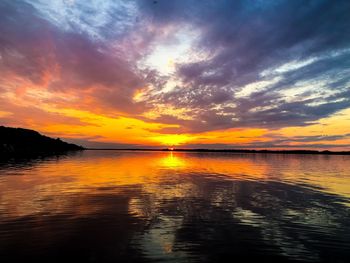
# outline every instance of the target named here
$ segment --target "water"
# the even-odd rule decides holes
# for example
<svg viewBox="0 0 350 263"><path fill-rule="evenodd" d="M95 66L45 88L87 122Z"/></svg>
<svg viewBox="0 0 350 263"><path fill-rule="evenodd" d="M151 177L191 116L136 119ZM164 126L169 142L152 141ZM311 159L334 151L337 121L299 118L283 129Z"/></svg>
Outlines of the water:
<svg viewBox="0 0 350 263"><path fill-rule="evenodd" d="M72 155L18 162L13 161L0 164L0 262L17 262L35 260L42 262L156 262L221 262L247 260L331 262L346 262L350 257L350 156L251 154L207 153L96 151L86 151Z"/></svg>

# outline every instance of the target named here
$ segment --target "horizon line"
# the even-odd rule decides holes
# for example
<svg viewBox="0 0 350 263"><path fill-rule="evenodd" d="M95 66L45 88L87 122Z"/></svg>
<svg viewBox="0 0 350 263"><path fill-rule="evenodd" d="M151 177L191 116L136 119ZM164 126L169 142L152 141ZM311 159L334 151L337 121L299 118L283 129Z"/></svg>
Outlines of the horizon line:
<svg viewBox="0 0 350 263"><path fill-rule="evenodd" d="M174 149L166 148L155 148L157 149L151 148L92 148L84 148L84 150L104 150L127 151L157 151L180 152L211 152L244 153L270 153L293 154L323 154L328 155L326 154L333 155L350 155L350 151L341 151L319 150L309 150L305 149L291 150L279 150L257 149L219 149L194 148L172 148Z"/></svg>

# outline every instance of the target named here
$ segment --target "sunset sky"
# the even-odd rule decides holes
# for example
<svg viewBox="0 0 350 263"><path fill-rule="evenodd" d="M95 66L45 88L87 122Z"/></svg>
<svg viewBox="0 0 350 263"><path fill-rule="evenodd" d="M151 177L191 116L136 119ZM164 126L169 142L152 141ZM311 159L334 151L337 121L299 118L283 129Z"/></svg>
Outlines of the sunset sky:
<svg viewBox="0 0 350 263"><path fill-rule="evenodd" d="M235 1L155 0L124 1L100 0L93 1L77 0L0 0L0 125L34 129L48 136L57 137L89 147L127 148L132 147L245 148L317 149L350 150L350 0L329 1L285 0L268 1L256 0Z"/></svg>

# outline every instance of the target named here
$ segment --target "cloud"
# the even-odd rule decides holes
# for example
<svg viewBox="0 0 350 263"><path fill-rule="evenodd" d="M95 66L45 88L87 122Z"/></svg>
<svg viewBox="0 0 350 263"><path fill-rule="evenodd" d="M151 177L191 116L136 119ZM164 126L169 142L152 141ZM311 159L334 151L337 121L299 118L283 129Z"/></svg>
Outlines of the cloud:
<svg viewBox="0 0 350 263"><path fill-rule="evenodd" d="M183 85L169 92L158 94L154 101L168 105L193 109L193 122L177 122L187 126L187 130L196 132L229 127L270 127L303 126L350 106L346 90L349 90L350 40L349 34L350 22L346 11L350 8L348 0L335 3L331 1L280 1L276 2L244 1L203 1L200 5L190 1L177 1L171 4L166 1L160 1L156 6L147 1L141 1L141 9L160 24L168 23L191 23L200 28L201 33L196 45L197 49L214 54L210 60L177 64L177 75ZM267 83L243 98L239 96L244 88L255 83ZM284 91L299 88L302 82L306 91L293 99L286 95Z"/></svg>
<svg viewBox="0 0 350 263"><path fill-rule="evenodd" d="M207 0L198 2L193 0L173 1L160 0L112 1L13 1L5 0L0 3L0 95L4 99L16 97L38 109L43 103L60 108L76 108L112 117L123 115L150 122L174 124L171 128L157 129L157 133L196 133L234 128L252 128L279 129L292 126L307 126L350 107L350 20L347 12L350 8L350 2L345 0L336 1L261 1L255 0L243 1ZM40 99L28 96L28 92L44 94ZM7 112L6 105L1 105L0 110ZM185 118L178 112L187 112Z"/></svg>
<svg viewBox="0 0 350 263"><path fill-rule="evenodd" d="M20 78L31 81L32 85L45 89L54 94L58 92L64 92L69 96L76 96L78 107L82 108L93 109L94 107L117 112L132 113L140 111L142 103L135 103L132 98L135 91L145 85L144 81L125 59L114 54L111 46L104 42L95 39L74 27L74 22L70 31L59 27L61 20L55 24L51 23L54 17L45 17L31 5L21 1L2 1L0 19L0 50L1 58L0 69L6 78Z"/></svg>
<svg viewBox="0 0 350 263"><path fill-rule="evenodd" d="M5 126L24 127L34 127L39 130L43 127L50 125L58 125L60 124L72 126L94 126L96 125L89 122L83 121L78 118L66 116L65 115L53 112L49 112L43 109L36 107L32 106L20 106L12 103L6 100L0 98L0 102L1 106L7 110L9 114L0 115L0 123Z"/></svg>

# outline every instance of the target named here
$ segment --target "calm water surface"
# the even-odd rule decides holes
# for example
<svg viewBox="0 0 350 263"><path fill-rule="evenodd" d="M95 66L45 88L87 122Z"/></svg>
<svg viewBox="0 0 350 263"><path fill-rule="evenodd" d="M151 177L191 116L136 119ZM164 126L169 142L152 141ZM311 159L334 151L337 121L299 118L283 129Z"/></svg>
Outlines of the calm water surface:
<svg viewBox="0 0 350 263"><path fill-rule="evenodd" d="M252 259L276 261L349 262L350 256L350 156L201 153L94 151L86 151L73 155L19 162L0 163L0 262L10 262L36 260L42 262L143 262L229 262Z"/></svg>

